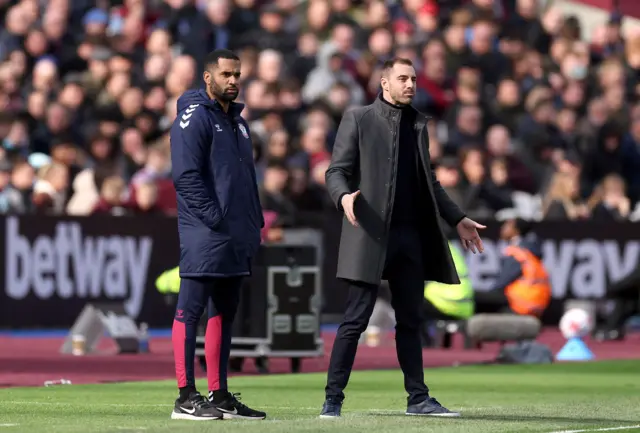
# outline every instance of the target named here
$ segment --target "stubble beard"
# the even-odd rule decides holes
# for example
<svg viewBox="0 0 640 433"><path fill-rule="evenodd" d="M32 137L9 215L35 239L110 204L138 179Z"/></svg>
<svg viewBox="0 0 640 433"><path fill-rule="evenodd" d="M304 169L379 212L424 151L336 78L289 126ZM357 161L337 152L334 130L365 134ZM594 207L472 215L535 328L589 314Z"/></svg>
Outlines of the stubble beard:
<svg viewBox="0 0 640 433"><path fill-rule="evenodd" d="M224 102L230 102L234 101L237 97L237 93L236 95L232 95L224 92L224 90L213 82L212 82L209 88L209 92L217 99Z"/></svg>
<svg viewBox="0 0 640 433"><path fill-rule="evenodd" d="M395 95L393 97L397 105L401 105L403 106L410 105L412 102L413 97L408 97L404 95L403 95L402 91L400 91Z"/></svg>

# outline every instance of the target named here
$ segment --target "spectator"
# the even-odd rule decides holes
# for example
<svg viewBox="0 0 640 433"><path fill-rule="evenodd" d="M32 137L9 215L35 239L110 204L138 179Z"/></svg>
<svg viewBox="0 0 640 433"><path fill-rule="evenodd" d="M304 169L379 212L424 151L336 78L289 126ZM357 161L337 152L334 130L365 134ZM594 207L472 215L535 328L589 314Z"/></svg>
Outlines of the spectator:
<svg viewBox="0 0 640 433"><path fill-rule="evenodd" d="M289 172L286 166L280 163L271 162L265 171L264 181L260 191L260 197L262 205L265 210L277 213L278 217L276 224L279 226L290 226L294 224L296 215L296 211L295 206L289 197L287 197L287 185L289 181Z"/></svg>
<svg viewBox="0 0 640 433"><path fill-rule="evenodd" d="M488 172L482 149L477 147L465 148L461 153L461 162L463 178L463 184L466 184L466 193L463 207L472 218L481 219L491 218L498 211L502 209L512 207L513 203L510 197L510 190L506 183L506 167L492 167Z"/></svg>
<svg viewBox="0 0 640 433"><path fill-rule="evenodd" d="M590 198L588 204L594 220L603 221L619 221L627 219L631 211L629 198L625 194L626 187L622 178L618 175L614 174L610 174L603 179Z"/></svg>
<svg viewBox="0 0 640 433"><path fill-rule="evenodd" d="M583 186L590 191L608 175L622 172L623 163L621 153L621 149L622 135L618 127L613 123L607 123L598 130L597 136L590 137L593 141L585 158L585 166L583 172Z"/></svg>
<svg viewBox="0 0 640 433"><path fill-rule="evenodd" d="M126 184L123 179L117 176L112 176L104 180L100 193L100 198L93 211L93 214L99 214L122 215L125 213L125 203L124 198L126 190Z"/></svg>
<svg viewBox="0 0 640 433"><path fill-rule="evenodd" d="M66 200L66 190L68 186L68 178L69 174L67 166L57 163L50 163L41 168L38 172L37 179L34 185L33 190L32 202L35 207L36 212L50 213L59 214L63 213Z"/></svg>
<svg viewBox="0 0 640 433"><path fill-rule="evenodd" d="M551 180L548 192L544 197L543 206L544 219L565 220L575 220L589 218L589 210L579 197L579 186L577 177L566 173L556 173Z"/></svg>
<svg viewBox="0 0 640 433"><path fill-rule="evenodd" d="M546 217L585 218L590 214L582 203L589 197L595 219L616 208L615 218L629 218L622 204L627 196L631 209L640 198L640 31L622 29L623 16L615 13L588 35L575 17L565 17L557 7L542 10L536 0L493 1L485 0L405 0L391 4L376 0L364 4L350 0L311 0L301 5L285 0L264 3L253 0L61 1L18 0L5 4L0 39L0 208L4 213L63 212L79 216L103 211L113 215L133 212L171 214L175 211L175 192L168 176L168 128L176 117L176 99L184 90L200 85L199 75L206 52L223 46L237 51L242 60L241 98L254 140L259 185L265 208L277 211L277 228L311 221L302 214L321 211L327 206L322 174L326 167L338 125L346 109L373 101L379 91L380 64L397 54L412 59L417 69L416 107L432 117L429 150L442 184L457 202L487 216L513 204L512 193L542 197Z"/></svg>
<svg viewBox="0 0 640 433"><path fill-rule="evenodd" d="M158 186L152 181L142 181L137 187L132 201L130 205L134 214L141 215L157 215L163 211L158 204Z"/></svg>
<svg viewBox="0 0 640 433"><path fill-rule="evenodd" d="M494 160L499 160L501 168L498 171L504 170L504 184L509 185L513 190L522 191L529 193L535 193L536 191L532 176L526 166L514 153L514 148L511 136L509 130L503 125L496 124L489 128L486 135L487 155Z"/></svg>

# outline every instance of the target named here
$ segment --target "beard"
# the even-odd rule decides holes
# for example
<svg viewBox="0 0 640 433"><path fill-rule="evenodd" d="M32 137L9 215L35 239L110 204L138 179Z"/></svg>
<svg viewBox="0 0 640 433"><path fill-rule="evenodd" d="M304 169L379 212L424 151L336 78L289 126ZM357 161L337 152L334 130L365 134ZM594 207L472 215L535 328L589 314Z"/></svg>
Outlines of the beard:
<svg viewBox="0 0 640 433"><path fill-rule="evenodd" d="M239 91L236 86L235 90L231 87L223 87L218 85L212 81L209 87L209 92L216 97L216 99L227 102L232 102L238 97Z"/></svg>
<svg viewBox="0 0 640 433"><path fill-rule="evenodd" d="M391 95L392 97L398 104L403 105L410 105L414 97L414 95L406 95L401 91L396 91L398 92L393 92Z"/></svg>

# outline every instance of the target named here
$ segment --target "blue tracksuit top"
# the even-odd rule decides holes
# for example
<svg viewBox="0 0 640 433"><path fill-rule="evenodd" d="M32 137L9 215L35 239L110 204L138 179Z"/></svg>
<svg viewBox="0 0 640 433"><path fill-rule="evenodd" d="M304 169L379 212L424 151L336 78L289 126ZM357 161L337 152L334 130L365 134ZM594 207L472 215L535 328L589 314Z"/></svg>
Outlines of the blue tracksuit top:
<svg viewBox="0 0 640 433"><path fill-rule="evenodd" d="M188 90L177 101L177 117L170 130L172 176L177 195L178 225L180 244L180 277L224 277L250 275L251 261L260 246L260 231L264 224L258 193L252 146L248 125L240 115L244 105L232 102L226 114L217 101L210 99L205 90Z"/></svg>

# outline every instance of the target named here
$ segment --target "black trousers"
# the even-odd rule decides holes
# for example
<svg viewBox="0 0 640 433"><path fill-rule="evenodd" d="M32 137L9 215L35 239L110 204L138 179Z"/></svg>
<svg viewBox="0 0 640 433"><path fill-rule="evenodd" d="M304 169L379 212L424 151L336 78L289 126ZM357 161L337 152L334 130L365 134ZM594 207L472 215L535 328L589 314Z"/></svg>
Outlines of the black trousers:
<svg viewBox="0 0 640 433"><path fill-rule="evenodd" d="M429 396L429 390L424 381L421 334L421 327L424 309L424 276L420 235L418 228L408 227L392 227L390 233L385 266L383 277L388 280L391 294L391 304L395 311L396 321L396 348L398 360L404 376L404 385L408 395L408 404L420 403ZM342 401L344 397L344 390L347 386L355 358L360 336L367 326L377 298L378 286L359 282L351 281L349 287L347 305L343 321L339 326L335 342L333 346L325 391L327 398Z"/></svg>
<svg viewBox="0 0 640 433"><path fill-rule="evenodd" d="M608 316L605 321L605 328L612 330L621 329L629 318L640 312L640 267L639 267L626 277L608 286L606 290L606 298L614 301L614 306L613 310Z"/></svg>

